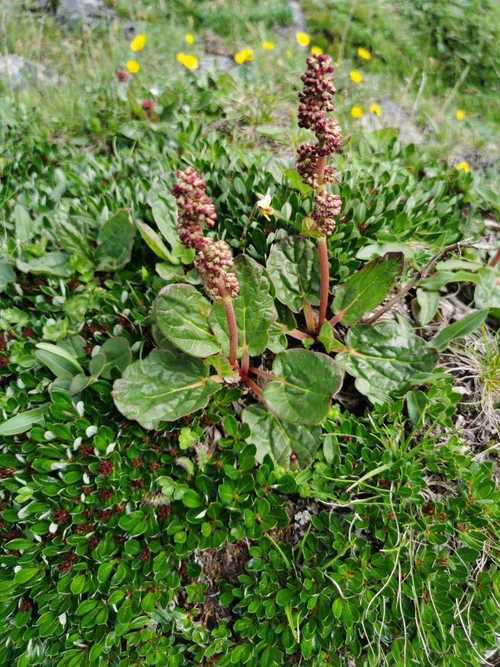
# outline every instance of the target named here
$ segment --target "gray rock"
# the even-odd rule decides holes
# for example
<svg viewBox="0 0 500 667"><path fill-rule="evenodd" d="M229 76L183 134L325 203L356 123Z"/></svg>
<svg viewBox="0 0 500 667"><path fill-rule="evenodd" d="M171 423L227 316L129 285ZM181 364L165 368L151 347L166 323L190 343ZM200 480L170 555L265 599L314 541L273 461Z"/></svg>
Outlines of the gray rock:
<svg viewBox="0 0 500 667"><path fill-rule="evenodd" d="M32 85L53 85L58 83L59 79L58 75L47 67L34 63L16 55L10 54L5 56L0 56L0 81L9 87L15 90L19 90L24 89Z"/></svg>
<svg viewBox="0 0 500 667"><path fill-rule="evenodd" d="M73 28L83 24L92 26L102 21L111 21L116 15L114 11L105 5L104 0L59 0L56 13L57 20L68 27Z"/></svg>
<svg viewBox="0 0 500 667"><path fill-rule="evenodd" d="M387 128L395 129L399 131L399 136L400 140L403 144L407 144L411 143L420 144L424 142L424 132L418 128L412 117L402 106L385 97L380 103L381 111L381 116L379 117L371 113L366 113L361 122L363 127L370 131L375 131Z"/></svg>

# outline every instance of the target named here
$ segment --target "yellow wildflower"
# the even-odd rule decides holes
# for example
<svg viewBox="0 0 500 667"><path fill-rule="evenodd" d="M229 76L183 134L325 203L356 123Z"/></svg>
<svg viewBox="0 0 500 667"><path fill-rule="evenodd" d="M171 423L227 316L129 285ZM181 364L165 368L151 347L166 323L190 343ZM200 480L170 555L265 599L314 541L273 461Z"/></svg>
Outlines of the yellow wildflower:
<svg viewBox="0 0 500 667"><path fill-rule="evenodd" d="M457 170L462 171L465 173L469 173L471 170L471 168L468 162L464 161L463 161L456 164L455 167Z"/></svg>
<svg viewBox="0 0 500 667"><path fill-rule="evenodd" d="M363 75L357 70L352 70L350 73L350 77L352 82L356 84L360 84L363 80Z"/></svg>
<svg viewBox="0 0 500 667"><path fill-rule="evenodd" d="M181 52L176 55L176 59L178 63L182 65L187 69L191 71L198 69L199 63L197 56Z"/></svg>
<svg viewBox="0 0 500 667"><path fill-rule="evenodd" d="M370 112L379 117L381 116L381 112L382 112L380 105L377 103L372 103L369 108Z"/></svg>
<svg viewBox="0 0 500 667"><path fill-rule="evenodd" d="M462 121L464 120L466 115L464 110L460 109L458 109L455 114L455 117L457 121Z"/></svg>
<svg viewBox="0 0 500 667"><path fill-rule="evenodd" d="M141 52L144 48L147 42L147 38L145 34L137 34L132 40L130 44L130 48L134 53Z"/></svg>
<svg viewBox="0 0 500 667"><path fill-rule="evenodd" d="M272 208L271 203L272 199L270 194L266 192L266 195L259 194L260 199L257 202L257 206L259 209L261 214L269 221L271 217L274 213L274 209Z"/></svg>
<svg viewBox="0 0 500 667"><path fill-rule="evenodd" d="M275 47L274 43L271 41L263 41L261 45L262 49L270 51L274 49Z"/></svg>
<svg viewBox="0 0 500 667"><path fill-rule="evenodd" d="M185 43L190 46L192 46L195 42L195 38L193 34L189 33L187 33L184 38Z"/></svg>
<svg viewBox="0 0 500 667"><path fill-rule="evenodd" d="M296 32L296 40L298 44L302 47L306 47L309 46L310 42L310 37L307 33L301 32Z"/></svg>
<svg viewBox="0 0 500 667"><path fill-rule="evenodd" d="M134 60L129 60L126 65L127 69L130 74L137 74L140 70L140 65L138 61Z"/></svg>
<svg viewBox="0 0 500 667"><path fill-rule="evenodd" d="M240 65L244 64L248 62L252 62L254 57L254 53L253 49L249 48L244 48L239 51L234 55L234 59L237 64Z"/></svg>
<svg viewBox="0 0 500 667"><path fill-rule="evenodd" d="M372 59L372 55L370 51L365 48L361 47L357 49L357 54L360 59L368 61Z"/></svg>
<svg viewBox="0 0 500 667"><path fill-rule="evenodd" d="M310 50L311 55L316 56L323 54L323 50L321 47L317 46L313 46Z"/></svg>
<svg viewBox="0 0 500 667"><path fill-rule="evenodd" d="M351 108L351 114L352 118L357 119L361 119L364 115L364 111L362 107L358 105L356 105Z"/></svg>

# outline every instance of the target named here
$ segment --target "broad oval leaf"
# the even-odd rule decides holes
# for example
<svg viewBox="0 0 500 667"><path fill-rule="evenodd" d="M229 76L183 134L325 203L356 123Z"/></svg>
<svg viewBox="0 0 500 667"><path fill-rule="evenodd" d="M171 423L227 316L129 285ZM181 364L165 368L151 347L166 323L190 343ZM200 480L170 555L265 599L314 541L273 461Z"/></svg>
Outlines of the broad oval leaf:
<svg viewBox="0 0 500 667"><path fill-rule="evenodd" d="M263 396L269 409L282 419L297 424L318 424L327 416L332 396L340 389L343 379L343 371L337 362L325 354L301 349L292 349L278 354L274 360L272 370L274 377L265 387L263 391Z"/></svg>
<svg viewBox="0 0 500 667"><path fill-rule="evenodd" d="M314 305L319 305L319 291L320 287L319 264L315 245L311 240L293 236L273 245L267 261L267 272L274 287L277 299L296 313L302 310L304 302Z"/></svg>
<svg viewBox="0 0 500 667"><path fill-rule="evenodd" d="M154 322L161 334L174 345L184 352L196 357L207 357L219 353L221 349L220 345L209 326L209 317L212 307L211 303L193 286L183 283L169 285L161 290L153 305L152 313Z"/></svg>
<svg viewBox="0 0 500 667"><path fill-rule="evenodd" d="M474 294L475 305L479 308L500 309L500 273L494 267L483 267L478 273L478 279Z"/></svg>
<svg viewBox="0 0 500 667"><path fill-rule="evenodd" d="M63 380L71 380L74 376L84 372L77 359L64 348L55 344L42 342L36 345L37 350L35 354L37 358L53 372L55 376Z"/></svg>
<svg viewBox="0 0 500 667"><path fill-rule="evenodd" d="M33 409L20 413L4 421L0 426L0 436L9 436L21 434L31 429L34 424L42 423L51 404L47 403Z"/></svg>
<svg viewBox="0 0 500 667"><path fill-rule="evenodd" d="M114 271L124 267L130 259L136 231L136 229L127 211L123 210L117 213L107 220L101 227L98 234L96 254L97 271Z"/></svg>
<svg viewBox="0 0 500 667"><path fill-rule="evenodd" d="M277 316L270 290L269 282L264 273L264 268L251 258L241 255L235 261L235 267L240 286L240 292L233 302L238 329L239 345L239 357L245 347L251 357L261 354L266 348L268 343L270 326ZM229 355L229 342L226 315L223 304L216 303L213 308L212 315L210 319L212 327L226 355Z"/></svg>
<svg viewBox="0 0 500 667"><path fill-rule="evenodd" d="M372 403L385 403L393 391L402 391L408 386L426 381L438 360L438 354L426 341L416 335L408 321L401 319L382 321L373 326L355 326L348 332L346 340L347 352L338 356L345 358L347 372L356 378L355 383L358 390L369 398Z"/></svg>
<svg viewBox="0 0 500 667"><path fill-rule="evenodd" d="M343 284L336 288L333 309L337 320L348 326L357 323L364 314L372 310L382 302L390 290L396 278L401 272L403 264L403 255L399 253L390 253L381 258L377 258L355 273Z"/></svg>
<svg viewBox="0 0 500 667"><path fill-rule="evenodd" d="M305 466L311 463L315 451L319 448L321 441L321 429L317 427L307 427L280 420L276 415L261 407L253 405L242 412L242 421L250 427L250 435L246 441L256 446L256 460L261 464L266 455L270 455L275 464L288 468L290 464L290 458L292 454L296 455L301 465Z"/></svg>
<svg viewBox="0 0 500 667"><path fill-rule="evenodd" d="M55 251L46 253L42 256L24 261L21 259L16 259L16 265L19 270L25 273L36 275L47 275L57 277L68 277L72 275L73 269L69 264L69 256L63 252Z"/></svg>
<svg viewBox="0 0 500 667"><path fill-rule="evenodd" d="M177 351L164 349L151 352L147 358L133 363L125 371L122 378L115 381L113 389L113 397L118 410L127 418L137 420L145 429L155 429L162 422L174 421L206 406L211 396L220 389L220 385L208 377L208 369L202 361Z"/></svg>

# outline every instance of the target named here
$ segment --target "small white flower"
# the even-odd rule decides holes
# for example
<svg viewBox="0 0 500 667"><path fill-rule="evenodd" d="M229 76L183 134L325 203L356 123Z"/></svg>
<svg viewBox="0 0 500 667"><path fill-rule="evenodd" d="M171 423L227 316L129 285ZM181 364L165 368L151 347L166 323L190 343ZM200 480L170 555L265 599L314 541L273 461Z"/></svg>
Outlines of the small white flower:
<svg viewBox="0 0 500 667"><path fill-rule="evenodd" d="M50 431L46 431L44 434L45 439L49 441L53 440L55 439L55 435L54 433Z"/></svg>
<svg viewBox="0 0 500 667"><path fill-rule="evenodd" d="M61 625L65 626L67 619L66 613L61 613L58 617L58 619L61 624Z"/></svg>
<svg viewBox="0 0 500 667"><path fill-rule="evenodd" d="M90 483L90 479L87 473L84 473L83 476L83 480L84 484L88 485Z"/></svg>
<svg viewBox="0 0 500 667"><path fill-rule="evenodd" d="M86 429L86 435L88 438L92 437L97 433L98 429L98 427L94 425L90 426Z"/></svg>
<svg viewBox="0 0 500 667"><path fill-rule="evenodd" d="M56 533L58 529L58 525L55 523L51 523L49 526L49 531L51 534L55 534Z"/></svg>
<svg viewBox="0 0 500 667"><path fill-rule="evenodd" d="M269 192L264 195L257 193L260 198L257 202L257 206L259 209L261 214L268 220L270 220L272 215L274 214L274 210L271 205L272 198Z"/></svg>
<svg viewBox="0 0 500 667"><path fill-rule="evenodd" d="M79 401L76 405L76 410L79 416L82 418L85 412L85 405L83 401Z"/></svg>

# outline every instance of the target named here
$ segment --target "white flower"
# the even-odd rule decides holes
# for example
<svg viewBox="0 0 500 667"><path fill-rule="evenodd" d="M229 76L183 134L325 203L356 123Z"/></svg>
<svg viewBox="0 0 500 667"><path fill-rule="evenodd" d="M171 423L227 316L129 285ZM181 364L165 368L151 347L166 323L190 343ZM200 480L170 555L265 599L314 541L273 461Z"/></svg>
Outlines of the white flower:
<svg viewBox="0 0 500 667"><path fill-rule="evenodd" d="M265 195L257 193L260 198L257 202L257 206L259 209L261 214L268 220L270 220L272 215L274 214L274 210L271 205L272 198L268 191Z"/></svg>

